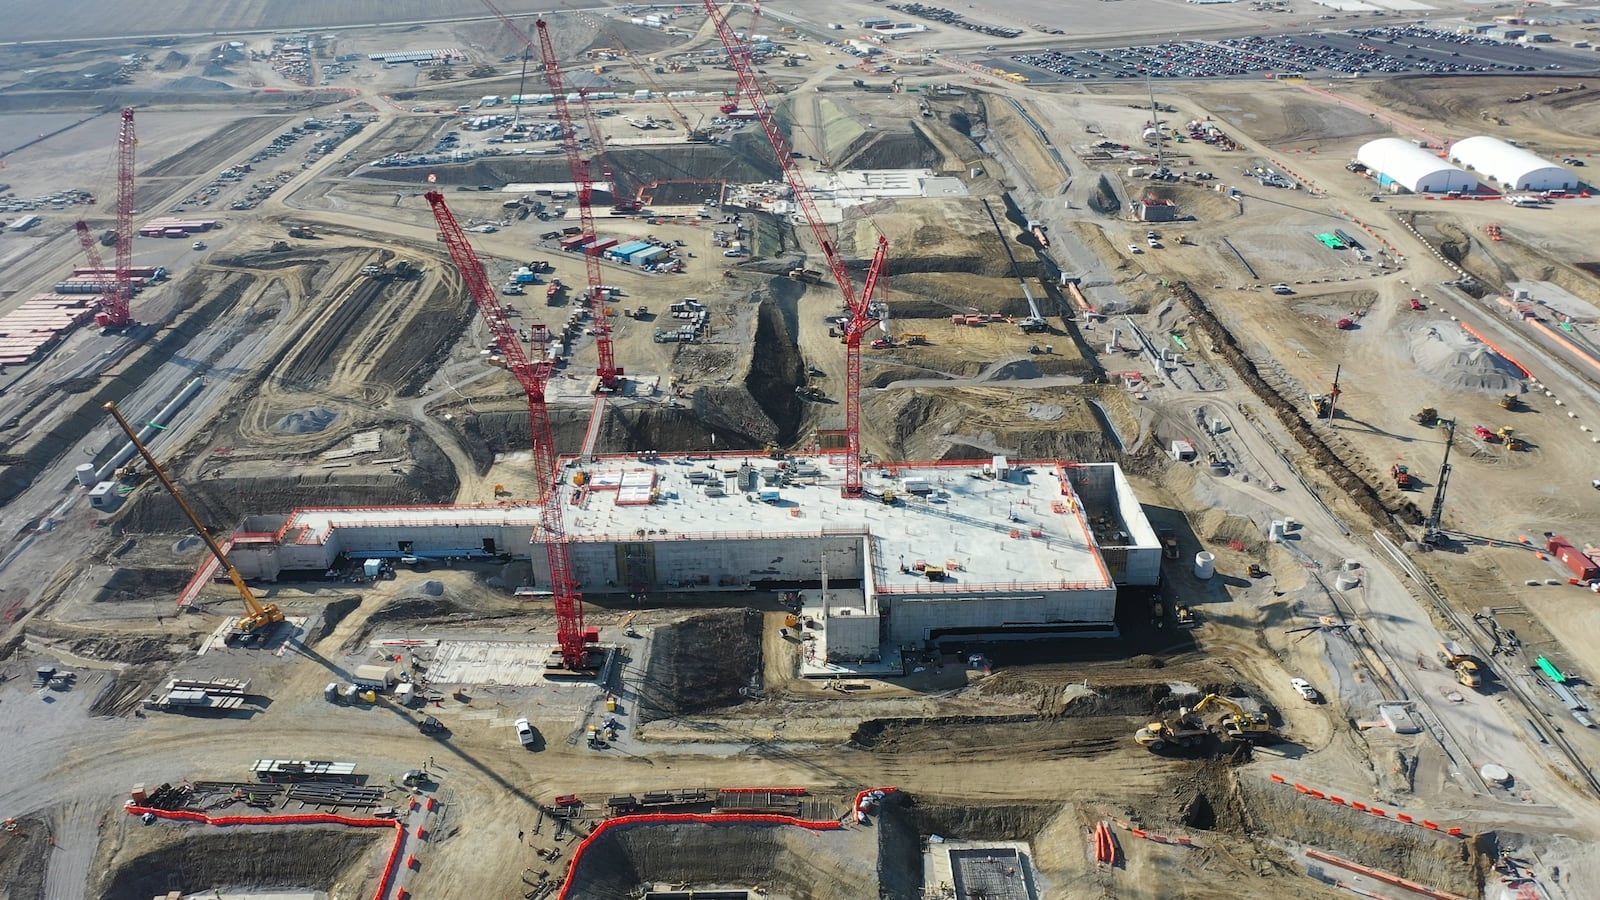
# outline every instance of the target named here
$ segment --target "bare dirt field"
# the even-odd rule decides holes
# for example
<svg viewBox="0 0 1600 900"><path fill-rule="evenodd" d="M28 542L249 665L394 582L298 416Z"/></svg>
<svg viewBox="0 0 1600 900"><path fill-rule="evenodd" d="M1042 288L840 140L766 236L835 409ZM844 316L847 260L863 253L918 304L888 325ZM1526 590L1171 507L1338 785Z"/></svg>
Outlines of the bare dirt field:
<svg viewBox="0 0 1600 900"><path fill-rule="evenodd" d="M579 896L630 897L651 882L844 900L925 895L923 853L946 841L1028 841L1038 896L1335 897L1316 849L1462 896L1486 896L1503 850L1555 897L1578 897L1597 875L1584 843L1599 822L1586 764L1600 745L1532 674L1538 654L1577 674L1590 669L1600 618L1535 545L1548 530L1591 543L1595 401L1583 365L1501 313L1494 294L1528 280L1595 298L1583 204L1533 210L1396 197L1370 204L1371 182L1343 170L1350 151L1392 123L1286 84L1159 85L1168 126L1212 116L1238 148L1169 140L1160 159L1186 180L1151 181L1144 85L1013 86L934 59L864 74L841 49L781 32L798 17L818 35L847 39L878 4L830 1L763 20L812 59L764 62L801 152L846 167L921 167L962 180L970 196L873 202L840 210L839 240L858 279L880 232L892 241L885 299L894 346L864 349L863 447L881 460L1116 460L1153 524L1173 541L1160 586L1121 590L1112 637L910 646L906 675L805 681L781 592L588 598L588 622L614 652L602 683L539 679L557 624L550 599L513 593L534 578L529 559L408 564L373 582L353 559L256 586L292 619L255 650L210 643L240 601L228 583L203 586L195 612L172 609L206 551L148 472L124 469L120 512L92 510L74 479L80 462L105 463L119 444L99 408L114 399L143 421L198 375L200 391L150 438L203 519L222 534L299 507L522 503L536 497L527 406L445 251L422 191L443 190L517 330L548 324L566 351L546 389L560 453L577 453L590 423L597 329L578 301L586 262L541 235L578 224L553 195L570 176L558 148L455 159L444 137L491 149L456 108L517 91L519 40L491 19L348 29L358 11L164 9L196 36L141 47L147 60L122 72L124 45L86 39L176 27L124 11L93 19L74 44L8 47L7 123L48 137L5 157L12 192L93 189L95 207L48 211L40 231L0 235L8 304L45 289L80 258L70 221L109 219L111 108L140 103L140 216L188 211L224 219L205 242L140 239L134 258L173 272L134 301L142 326L120 336L81 328L33 369L7 370L0 408L5 507L0 509L0 799L0 871L16 896L129 898L215 887L374 894L390 833L266 826L225 830L139 822L120 809L133 784L243 782L258 758L351 760L381 809L431 797L438 810L398 886L415 896L551 894L612 797L666 790L792 786L774 809L819 820L848 819L858 790L895 786L862 825L813 833L784 825L626 826L603 836L575 870ZM606 259L615 350L634 387L602 403L598 454L813 447L845 421L836 288L786 277L792 267L827 272L808 230L776 205L598 219L602 234L672 246L685 272L661 275ZM1560 79L1355 81L1340 88L1430 129L1480 125L1543 148L1586 152L1591 89L1504 103ZM666 105L619 100L603 117L619 184L669 177L772 185L777 169L758 129L716 123L717 141L692 145ZM733 83L730 71L670 72L670 56L715 45L697 14L675 35L587 12L554 15L564 65L605 90L660 82L712 92ZM1075 35L1261 24L1261 12L1154 0L1082 10ZM296 90L263 33L218 60L214 30L292 22L320 38L310 92ZM250 679L241 708L208 716L144 707L170 679ZM323 693L375 661L399 665L422 687L423 708ZM1444 458L1444 431L1410 419L1425 405L1458 422L1440 553L1418 543ZM1207 697L1208 737L1187 752L1150 752L1134 737ZM359 126L325 151L271 145L311 115ZM1048 9L964 10L969 20L1029 29L1013 46L1047 44ZM459 46L467 67L378 66L367 52ZM1217 738L1224 716L1257 711L1280 739L1253 748ZM1471 689L1437 658L1441 640L1466 641L1492 677ZM517 266L542 258L567 292L498 293ZM992 39L940 25L897 48L977 49ZM1174 199L1176 222L1135 222L1128 201ZM226 813L261 809L225 786L190 803ZM1117 831L1121 862L1097 864L1090 835L1099 821ZM81 8L26 19L16 39L50 35ZM1382 725L1381 703L1409 709L1422 731L1398 735ZM1294 168L1301 190L1259 185L1255 167ZM692 341L674 338L688 297L707 312ZM1471 273L1484 297L1456 290L1435 249ZM1461 830L1459 836L1359 810L1355 801ZM1049 329L1029 334L1019 267ZM581 50L611 46L614 32L644 67ZM718 117L716 97L684 102L690 122ZM400 6L391 20L484 13ZM260 155L242 184L217 186L219 172ZM555 824L555 797L583 798L571 826ZM41 664L78 673L44 688L29 684ZM1308 395L1334 392L1337 416L1318 421ZM1315 238L1339 229L1364 247L1334 252ZM1111 312L1077 309L1060 274ZM373 167L396 154L437 154L429 165ZM265 805L278 814L324 805L284 795ZM647 111L673 128L635 130L625 119ZM1480 435L1477 425L1521 436L1525 450ZM731 239L750 242L754 258L723 256ZM1031 218L1048 228L1048 248L1024 232Z"/></svg>

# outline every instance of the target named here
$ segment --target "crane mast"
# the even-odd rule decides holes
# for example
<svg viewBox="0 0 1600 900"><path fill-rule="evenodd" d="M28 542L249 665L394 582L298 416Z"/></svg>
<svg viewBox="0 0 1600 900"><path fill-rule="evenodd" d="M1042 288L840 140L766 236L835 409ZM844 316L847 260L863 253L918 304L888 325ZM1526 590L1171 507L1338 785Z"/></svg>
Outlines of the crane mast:
<svg viewBox="0 0 1600 900"><path fill-rule="evenodd" d="M530 416L535 474L539 491L541 536L546 546L557 622L557 635L562 666L573 672L587 670L589 635L585 632L583 607L573 574L570 549L565 539L559 470L545 388L554 364L542 352L537 361L529 361L515 329L497 299L486 272L441 192L431 191L425 195L451 257L509 369L526 395ZM544 325L534 325L535 347L543 347L549 335Z"/></svg>
<svg viewBox="0 0 1600 900"><path fill-rule="evenodd" d="M101 309L95 316L96 323L102 327L121 328L132 324L131 311L132 283L131 279L134 199L134 171L136 138L133 107L123 109L121 114L117 150L117 177L118 191L116 204L114 288L111 294L102 296Z"/></svg>
<svg viewBox="0 0 1600 900"><path fill-rule="evenodd" d="M850 313L850 320L845 329L847 353L846 427L847 453L844 495L861 496L863 492L859 426L860 414L860 339L875 321L870 313L872 298L887 259L887 239L880 236L862 294L857 294L848 268L822 218L794 160L792 148L778 124L757 77L748 45L737 38L726 16L713 0L704 0L704 4L737 74L738 90L755 111L772 146L795 200L820 247Z"/></svg>
<svg viewBox="0 0 1600 900"><path fill-rule="evenodd" d="M190 505L114 402L107 401L103 407L113 418L194 527L213 556L224 570L240 595L246 611L233 632L239 636L253 634L271 625L284 621L284 614L276 604L263 604L259 602L236 569ZM81 234L87 234L86 225Z"/></svg>

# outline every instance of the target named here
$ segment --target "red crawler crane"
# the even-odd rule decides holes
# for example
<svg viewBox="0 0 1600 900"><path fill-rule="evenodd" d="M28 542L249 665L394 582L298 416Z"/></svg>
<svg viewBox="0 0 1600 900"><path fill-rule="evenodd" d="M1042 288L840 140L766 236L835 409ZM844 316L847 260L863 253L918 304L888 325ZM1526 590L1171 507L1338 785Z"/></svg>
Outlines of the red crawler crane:
<svg viewBox="0 0 1600 900"><path fill-rule="evenodd" d="M862 293L857 295L850 273L818 211L794 160L792 149L777 122L756 75L748 45L738 39L723 13L712 0L704 0L704 5L727 51L738 78L738 91L751 105L761 122L794 196L822 251L851 315L845 330L847 349L846 429L846 479L843 492L848 496L863 495L863 484L859 427L860 421L861 337L877 322L870 312L872 298L886 261L888 240L881 236Z"/></svg>
<svg viewBox="0 0 1600 900"><path fill-rule="evenodd" d="M131 314L132 283L131 279L134 199L134 152L137 142L134 124L134 109L130 107L122 111L118 142L118 167L117 171L118 193L116 201L114 287L110 294L101 296L100 311L95 314L95 323L105 328L118 329L134 324Z"/></svg>
<svg viewBox="0 0 1600 900"><path fill-rule="evenodd" d="M572 177L577 186L582 233L589 238L597 237L592 206L594 180L590 159L585 156L579 144L567 98L567 91L546 22L541 19L535 23L540 51L547 82L552 94ZM590 301L596 336L599 361L597 369L601 390L613 390L619 387L619 377L624 373L615 366L609 321L605 314L607 294L603 289L603 278L599 257L586 249L581 251L586 261Z"/></svg>
<svg viewBox="0 0 1600 900"><path fill-rule="evenodd" d="M542 18L536 21L537 42L490 0L480 1L509 29L530 46L538 46L547 83L552 94L561 131L561 140L568 159L570 171L577 190L581 232L587 238L597 238L592 206L594 178L590 159L585 156L578 141L567 97L568 92L548 30L547 24ZM605 314L606 295L599 256L582 249L587 267L588 292L597 340L599 385L601 390L610 391L620 387L620 377L625 373L615 365L610 323ZM599 147L597 131L592 137Z"/></svg>
<svg viewBox="0 0 1600 900"><path fill-rule="evenodd" d="M549 412L545 398L545 386L554 364L542 352L536 361L528 360L515 329L498 301L482 263L473 250L466 235L448 207L443 193L432 191L425 195L451 256L471 296L481 312L508 367L526 394L530 415L535 473L540 495L542 536L546 546L557 622L561 666L568 671L583 672L593 669L589 662L589 647L598 639L597 630L585 630L583 606L573 574L570 550L565 538L558 466ZM544 347L549 335L544 325L534 325L535 347Z"/></svg>

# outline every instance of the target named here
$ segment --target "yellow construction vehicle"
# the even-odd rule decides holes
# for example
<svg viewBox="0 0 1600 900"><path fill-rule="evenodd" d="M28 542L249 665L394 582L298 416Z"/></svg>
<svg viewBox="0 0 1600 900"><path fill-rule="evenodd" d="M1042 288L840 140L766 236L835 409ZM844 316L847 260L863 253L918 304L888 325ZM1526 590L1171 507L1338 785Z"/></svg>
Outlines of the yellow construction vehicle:
<svg viewBox="0 0 1600 900"><path fill-rule="evenodd" d="M1482 669L1476 658L1464 650L1457 642L1447 641L1439 645L1438 657L1443 665L1455 672L1457 682L1469 687L1478 688L1483 684Z"/></svg>
<svg viewBox="0 0 1600 900"><path fill-rule="evenodd" d="M1502 396L1498 403L1501 408L1510 411L1514 411L1520 408L1521 404L1520 397L1514 393L1507 393Z"/></svg>
<svg viewBox="0 0 1600 900"><path fill-rule="evenodd" d="M1508 450L1515 451L1522 451L1526 449L1526 442L1515 435L1515 429L1509 426L1505 426L1498 429L1495 434Z"/></svg>
<svg viewBox="0 0 1600 900"><path fill-rule="evenodd" d="M1152 751L1159 751L1169 748L1188 748L1201 744L1212 734L1211 730L1193 711L1180 711L1179 715L1165 721L1152 722L1137 730L1134 737L1136 743Z"/></svg>
<svg viewBox="0 0 1600 900"><path fill-rule="evenodd" d="M1424 427L1432 427L1439 422L1439 417L1437 409L1432 407L1423 407L1418 414L1412 415L1412 419Z"/></svg>
<svg viewBox="0 0 1600 900"><path fill-rule="evenodd" d="M158 478L196 530L210 551L224 569L244 602L245 614L236 625L231 637L249 636L254 635L273 625L284 621L284 612L275 604L259 602L245 583L243 578L230 561L171 479L138 436L136 431L121 413L114 402L107 402L103 408L113 417L143 458L150 471Z"/></svg>
<svg viewBox="0 0 1600 900"><path fill-rule="evenodd" d="M1217 694L1208 694L1190 711L1197 715L1215 706L1226 710L1220 721L1220 730L1225 737L1235 742L1270 743L1278 740L1280 736L1263 714L1248 712L1237 702Z"/></svg>

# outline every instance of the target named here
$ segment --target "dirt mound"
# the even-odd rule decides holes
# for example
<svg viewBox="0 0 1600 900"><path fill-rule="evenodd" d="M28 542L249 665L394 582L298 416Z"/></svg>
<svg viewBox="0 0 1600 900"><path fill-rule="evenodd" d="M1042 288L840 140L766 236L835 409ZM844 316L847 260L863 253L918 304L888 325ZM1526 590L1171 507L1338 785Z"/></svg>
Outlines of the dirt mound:
<svg viewBox="0 0 1600 900"><path fill-rule="evenodd" d="M321 432L331 426L340 414L325 407L314 407L306 410L300 410L287 414L273 424L272 428L279 432L289 434L308 434Z"/></svg>
<svg viewBox="0 0 1600 900"><path fill-rule="evenodd" d="M1521 371L1493 349L1469 336L1453 323L1441 321L1429 323L1410 332L1409 349L1420 370L1429 377L1451 386L1500 394L1518 389L1522 381Z"/></svg>
<svg viewBox="0 0 1600 900"><path fill-rule="evenodd" d="M913 797L910 804L911 821L921 834L937 834L943 837L963 840L1014 841L1029 841L1039 834L1062 811L1059 804L1035 803L976 804L964 799L933 797Z"/></svg>
<svg viewBox="0 0 1600 900"><path fill-rule="evenodd" d="M667 826L638 822L612 826L587 847L576 868L572 895L594 900L632 900L640 895L640 886L664 883L704 890L716 888L747 889L762 885L765 893L802 900L853 900L881 896L875 867L863 863L877 863L879 837L875 829L814 831L793 826L722 823L677 823ZM919 894L896 892L889 896L911 898Z"/></svg>
<svg viewBox="0 0 1600 900"><path fill-rule="evenodd" d="M1053 720L1031 715L1004 716L962 716L867 720L851 735L850 746L879 753L944 756L958 754L964 759L1055 759L1097 756L1125 749L1127 738L1140 723L1133 718L1109 717L1089 719Z"/></svg>
<svg viewBox="0 0 1600 900"><path fill-rule="evenodd" d="M888 456L899 459L973 459L1000 454L1026 459L1114 460L1119 454L1115 440L1107 434L1083 395L1075 388L1044 388L1022 394L1010 388L959 387L943 388L918 387L915 391L882 393L863 397L864 420L878 423L879 438L888 444ZM1062 412L1047 421L1028 417L1030 405L1047 401ZM1011 378L1023 377L1021 368L1008 368Z"/></svg>
<svg viewBox="0 0 1600 900"><path fill-rule="evenodd" d="M0 842L0 884L5 885L6 896L29 900L45 897L44 885L48 862L54 842L47 819L30 817L17 819L17 832L4 835Z"/></svg>
<svg viewBox="0 0 1600 900"><path fill-rule="evenodd" d="M162 824L147 833L134 832L136 845L176 836L168 845L122 857L95 894L104 900L145 900L175 890L187 892L221 886L236 886L259 890L275 888L330 891L347 879L342 877L348 868L358 873L349 880L351 893L369 876L368 851L393 838L390 830L299 827L282 828L240 828L223 831Z"/></svg>
<svg viewBox="0 0 1600 900"><path fill-rule="evenodd" d="M644 723L741 703L741 691L757 679L761 664L761 614L748 608L714 612L657 629L652 640L651 653L640 689L640 713Z"/></svg>

